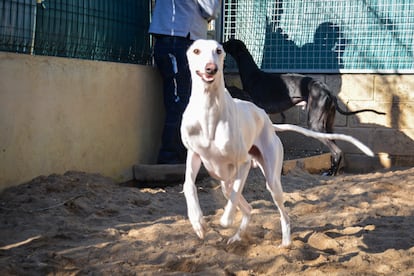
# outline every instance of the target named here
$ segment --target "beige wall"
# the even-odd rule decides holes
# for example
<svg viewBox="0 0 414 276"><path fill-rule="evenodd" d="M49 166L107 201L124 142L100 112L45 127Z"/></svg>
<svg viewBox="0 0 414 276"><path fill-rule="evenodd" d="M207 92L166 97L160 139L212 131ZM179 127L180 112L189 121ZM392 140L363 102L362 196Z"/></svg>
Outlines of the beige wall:
<svg viewBox="0 0 414 276"><path fill-rule="evenodd" d="M345 153L346 166L349 171L367 171L383 167L398 166L414 166L414 75L390 75L368 74L335 74L333 75L311 75L316 78L326 82L338 99L343 109L354 110L365 108L371 108L386 112L385 116L377 115L373 113L363 113L353 116L346 116L336 113L335 132L352 135L367 144L377 154L377 158L371 158L361 154L354 146L346 143L338 142ZM318 142L294 133L279 133L286 149L293 150L305 150L319 148L326 149ZM306 126L306 112L300 107L295 107L286 112L287 122ZM227 75L226 80L227 84L241 87L238 75ZM278 122L282 121L280 115L272 116L273 121Z"/></svg>
<svg viewBox="0 0 414 276"><path fill-rule="evenodd" d="M161 82L159 75L153 67L145 66L42 56L32 56L0 52L0 189L27 181L37 176L76 170L101 173L121 181L132 179L132 165L139 163L154 163L159 143L163 116Z"/></svg>

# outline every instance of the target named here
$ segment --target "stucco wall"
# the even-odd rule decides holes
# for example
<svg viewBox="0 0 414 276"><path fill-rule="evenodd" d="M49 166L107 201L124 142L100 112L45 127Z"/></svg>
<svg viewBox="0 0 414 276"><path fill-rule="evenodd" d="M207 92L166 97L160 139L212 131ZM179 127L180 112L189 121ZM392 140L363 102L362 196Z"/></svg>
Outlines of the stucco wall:
<svg viewBox="0 0 414 276"><path fill-rule="evenodd" d="M332 75L310 75L316 78L326 82L334 94L338 96L341 108L352 111L363 108L371 108L386 112L385 116L377 115L373 113L360 113L354 116L346 116L336 113L335 132L349 134L361 140L377 154L377 158L371 158L361 154L358 149L348 143L338 142L345 153L346 167L348 171L368 171L382 167L399 166L414 166L414 75L390 75L368 74L334 74ZM286 149L291 150L327 149L319 142L295 133L277 133L281 138ZM295 107L285 112L286 122L306 126L307 113L300 107ZM228 74L226 78L226 84L242 87L238 74ZM280 115L271 115L272 121L277 122L281 121Z"/></svg>
<svg viewBox="0 0 414 276"><path fill-rule="evenodd" d="M41 56L32 56L0 52L0 189L21 183L37 176L76 170L101 173L119 180L127 180L132 178L132 165L140 163L154 163L159 144L162 122L164 114L162 103L161 80L156 70L148 66L135 65Z"/></svg>

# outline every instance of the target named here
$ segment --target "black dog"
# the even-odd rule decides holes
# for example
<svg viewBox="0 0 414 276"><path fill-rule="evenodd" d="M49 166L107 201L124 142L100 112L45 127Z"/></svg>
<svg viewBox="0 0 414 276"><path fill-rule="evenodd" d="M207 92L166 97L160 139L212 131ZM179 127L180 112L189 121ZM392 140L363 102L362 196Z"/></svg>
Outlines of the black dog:
<svg viewBox="0 0 414 276"><path fill-rule="evenodd" d="M249 95L253 103L265 110L269 114L280 113L290 108L303 101L307 102L307 111L308 115L307 122L310 129L321 132L332 133L335 115L336 111L344 115L353 115L362 112L372 112L383 115L386 114L372 109L365 109L349 112L342 110L338 105L337 99L331 92L325 83L304 75L296 74L279 74L267 73L260 70L243 42L235 39L231 39L223 44L225 51L234 58L238 66L243 88ZM323 140L322 142L328 147L331 152L331 166L326 175L333 175L337 174L342 158L342 150L331 140Z"/></svg>

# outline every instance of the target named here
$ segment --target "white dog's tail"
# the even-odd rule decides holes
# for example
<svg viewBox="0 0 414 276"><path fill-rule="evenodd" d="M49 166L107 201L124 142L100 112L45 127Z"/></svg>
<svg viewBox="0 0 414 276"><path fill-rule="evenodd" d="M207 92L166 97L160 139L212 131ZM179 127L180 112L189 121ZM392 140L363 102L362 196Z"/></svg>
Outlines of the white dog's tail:
<svg viewBox="0 0 414 276"><path fill-rule="evenodd" d="M295 125L287 124L273 124L274 130L277 131L292 131L300 133L306 136L314 138L319 140L321 139L338 140L342 140L353 144L357 147L364 153L369 156L373 157L374 155L371 149L355 138L351 136L343 134L329 133L323 133L317 132L307 129Z"/></svg>

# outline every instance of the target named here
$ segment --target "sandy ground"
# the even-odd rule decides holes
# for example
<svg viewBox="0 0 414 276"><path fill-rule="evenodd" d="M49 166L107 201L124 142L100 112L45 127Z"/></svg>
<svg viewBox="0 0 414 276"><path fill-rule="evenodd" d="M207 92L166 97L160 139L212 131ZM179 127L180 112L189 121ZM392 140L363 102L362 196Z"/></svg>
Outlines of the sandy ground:
<svg viewBox="0 0 414 276"><path fill-rule="evenodd" d="M279 215L265 187L263 178L257 170L251 170L244 193L254 210L248 233L242 242L226 245L227 240L235 231L240 219L239 214L234 227L225 230L218 224L225 202L217 182L208 177L198 182L199 196L209 229L204 242L198 239L186 217L186 207L181 185L156 189L131 187L131 185L122 185L100 175L77 172L70 172L60 175L42 176L22 185L3 191L0 196L0 275L185 275L410 275L414 275L414 167L357 175L343 175L329 178L295 171L283 177L285 202L292 221L292 234L293 242L291 248L279 248L281 237Z"/></svg>

